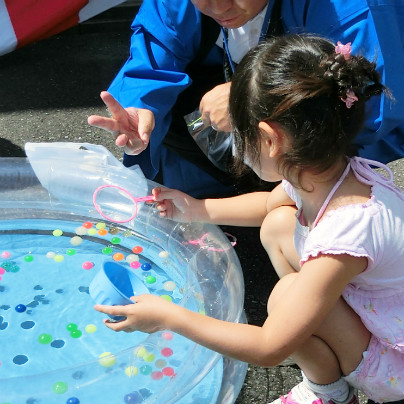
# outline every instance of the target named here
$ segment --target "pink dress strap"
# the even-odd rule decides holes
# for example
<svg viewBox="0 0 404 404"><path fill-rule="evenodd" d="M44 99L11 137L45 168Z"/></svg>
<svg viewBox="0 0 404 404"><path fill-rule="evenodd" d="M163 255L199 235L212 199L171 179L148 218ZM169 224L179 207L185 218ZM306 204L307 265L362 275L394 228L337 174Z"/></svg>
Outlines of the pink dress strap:
<svg viewBox="0 0 404 404"><path fill-rule="evenodd" d="M344 171L339 179L331 190L320 209L313 224L313 228L315 227L323 215L331 199L337 190L348 174L350 170L351 166L350 161L349 161Z"/></svg>
<svg viewBox="0 0 404 404"><path fill-rule="evenodd" d="M363 158L359 157L355 157L351 159L351 166L354 174L358 180L365 184L372 185L376 182L379 183L395 192L400 198L400 199L404 200L404 194L399 187L394 184L394 177L392 172L390 168L386 165L382 163L376 161ZM383 169L387 174L387 176L381 174L373 170L373 167Z"/></svg>

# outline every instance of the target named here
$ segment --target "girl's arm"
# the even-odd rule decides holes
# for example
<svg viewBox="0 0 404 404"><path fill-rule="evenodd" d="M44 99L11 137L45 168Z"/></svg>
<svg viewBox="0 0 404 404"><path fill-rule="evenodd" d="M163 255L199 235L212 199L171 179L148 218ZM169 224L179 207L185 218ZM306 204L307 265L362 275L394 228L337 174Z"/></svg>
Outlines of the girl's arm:
<svg viewBox="0 0 404 404"><path fill-rule="evenodd" d="M270 296L271 309L267 319L262 327L244 324L226 322L196 313L152 295L143 295L132 298L137 304L125 306L95 306L96 310L109 314L128 317L118 324L105 322L108 327L116 331L130 331L139 330L150 333L160 330L169 329L213 350L240 360L263 366L275 366L299 348L310 336L314 334L334 306L352 277L364 270L367 264L366 258L359 258L347 255L321 256L305 263L300 272L292 275L293 279L281 296Z"/></svg>
<svg viewBox="0 0 404 404"><path fill-rule="evenodd" d="M264 219L270 211L284 205L295 205L295 203L287 194L284 190L281 183L270 192L258 192L241 195L235 197L222 199L206 199L204 205L210 223L225 225L246 226L261 226Z"/></svg>
<svg viewBox="0 0 404 404"><path fill-rule="evenodd" d="M160 215L177 221L200 222L211 223L221 225L248 226L260 226L270 210L283 205L293 205L294 203L287 195L279 184L272 192L256 192L227 198L198 200L186 194L176 190L161 188L154 188L153 193L155 199L158 203L157 207L160 211Z"/></svg>

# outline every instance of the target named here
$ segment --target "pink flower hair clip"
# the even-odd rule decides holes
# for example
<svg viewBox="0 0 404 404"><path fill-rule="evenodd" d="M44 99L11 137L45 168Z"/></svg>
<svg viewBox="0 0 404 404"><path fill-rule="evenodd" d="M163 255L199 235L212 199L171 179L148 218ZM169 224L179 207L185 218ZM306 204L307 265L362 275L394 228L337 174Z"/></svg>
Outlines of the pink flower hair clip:
<svg viewBox="0 0 404 404"><path fill-rule="evenodd" d="M336 46L335 47L335 53L340 54L341 54L344 56L345 60L348 60L350 57L352 49L351 44L351 42L348 42L348 43L344 45L339 41L338 41Z"/></svg>
<svg viewBox="0 0 404 404"><path fill-rule="evenodd" d="M349 89L346 93L346 98L340 97L343 102L345 102L347 108L350 109L354 103L354 102L358 101L358 98L353 90Z"/></svg>

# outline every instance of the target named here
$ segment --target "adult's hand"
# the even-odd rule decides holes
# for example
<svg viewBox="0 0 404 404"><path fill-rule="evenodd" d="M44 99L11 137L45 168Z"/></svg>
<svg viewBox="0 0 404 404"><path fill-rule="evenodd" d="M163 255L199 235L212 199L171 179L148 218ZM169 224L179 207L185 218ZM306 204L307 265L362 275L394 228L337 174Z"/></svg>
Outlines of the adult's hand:
<svg viewBox="0 0 404 404"><path fill-rule="evenodd" d="M103 101L109 110L111 117L106 117L95 115L88 116L88 123L93 126L100 128L112 133L116 136L115 142L118 147L123 147L126 154L136 155L145 150L149 142L150 136L155 124L154 116L151 110L131 107L127 108L123 108L115 98L107 91L103 91L100 95Z"/></svg>
<svg viewBox="0 0 404 404"><path fill-rule="evenodd" d="M229 115L229 99L231 82L221 84L215 87L204 95L201 100L199 108L202 115L202 119L205 126L211 126L218 131L227 132L231 132L232 130Z"/></svg>

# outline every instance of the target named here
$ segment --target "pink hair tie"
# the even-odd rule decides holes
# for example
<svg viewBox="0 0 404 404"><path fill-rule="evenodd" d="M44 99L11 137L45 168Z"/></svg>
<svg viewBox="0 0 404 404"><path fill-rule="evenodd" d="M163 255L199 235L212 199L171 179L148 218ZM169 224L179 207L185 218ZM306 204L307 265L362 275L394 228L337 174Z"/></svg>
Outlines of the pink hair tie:
<svg viewBox="0 0 404 404"><path fill-rule="evenodd" d="M350 109L354 103L354 102L358 101L358 98L353 90L349 89L346 93L346 98L340 97L343 102L345 102L347 108Z"/></svg>
<svg viewBox="0 0 404 404"><path fill-rule="evenodd" d="M344 56L345 60L347 60L351 57L350 56L352 50L351 46L351 42L348 42L348 43L344 45L339 41L338 41L336 46L335 47L335 53L340 54L341 54Z"/></svg>

